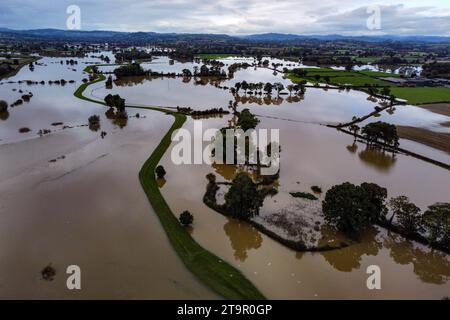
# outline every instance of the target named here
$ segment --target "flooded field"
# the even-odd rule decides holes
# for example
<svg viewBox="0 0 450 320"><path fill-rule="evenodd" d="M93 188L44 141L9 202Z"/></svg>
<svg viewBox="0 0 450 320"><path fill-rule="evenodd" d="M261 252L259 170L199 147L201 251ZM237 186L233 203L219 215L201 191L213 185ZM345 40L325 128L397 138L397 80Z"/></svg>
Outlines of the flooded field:
<svg viewBox="0 0 450 320"><path fill-rule="evenodd" d="M159 112L140 110L140 118L130 118L125 127L121 128L105 117L106 108L77 99L72 95L77 85L32 87L34 95L30 103L10 109L10 118L0 124L2 135L6 142L0 145L0 297L4 299L17 298L70 298L153 299L172 298L183 299L218 298L215 294L198 281L184 266L172 249L139 183L137 172L170 126L173 120ZM101 115L101 129L95 133L87 127L61 129L39 138L34 131L24 135L17 133L18 127L29 125L33 129L50 127L50 122L63 121L68 125L85 124L91 114ZM69 291L66 287L66 267L73 264L79 265L83 273L83 286L81 291ZM47 282L42 279L41 270L50 263L56 270L55 281ZM30 75L24 70L13 79L27 79ZM5 92L3 84L0 88L3 98L8 98L9 90ZM99 134L103 129L107 134L103 140ZM43 67L42 77L48 76ZM81 79L81 73L73 77Z"/></svg>
<svg viewBox="0 0 450 320"><path fill-rule="evenodd" d="M264 235L245 223L222 216L205 205L201 201L206 189L206 174L215 173L220 181L229 180L237 173L230 168L190 165L174 166L170 159L170 154L166 154L163 164L168 172L162 191L175 213L190 210L195 216L193 235L203 246L230 261L244 272L268 297L278 299L326 299L347 298L357 299L374 298L440 298L449 291L450 261L448 256L402 238L398 235L374 228L361 243L345 249L322 253L296 253ZM278 194L272 198L267 198L261 211L261 216L277 207L295 207L296 200L291 198L288 192L299 191L308 192L313 185L318 185L325 191L333 185L348 181L357 184L368 181L387 187L390 196L407 195L415 203L423 208L432 203L448 199L448 188L450 177L446 170L433 166L410 157L400 155L394 158L387 154L366 149L364 144L353 145L352 137L336 134L333 130L315 125L284 122L280 132L282 152ZM378 292L368 291L365 284L367 267L372 264L378 264L383 269L383 289ZM263 120L258 127L268 128L280 125L274 120ZM202 125L214 127L219 126L223 120L209 120ZM184 126L193 130L191 121ZM294 153L282 150L297 150Z"/></svg>
<svg viewBox="0 0 450 320"><path fill-rule="evenodd" d="M189 273L170 245L157 217L146 199L138 180L138 171L171 125L173 119L161 112L128 108L128 121L119 123L109 118L104 107L74 97L73 93L88 75L82 71L90 63L103 63L99 58L79 58L77 64L68 66L57 58L42 58L33 72L25 66L16 76L1 81L0 98L12 103L25 93L33 92L31 100L9 110L0 122L0 298L170 298L189 299L218 297ZM238 101L238 109L248 108L262 120L258 128L280 128L281 168L277 196L266 198L261 214L266 215L284 206L299 215L301 202L291 197L290 192L307 192L315 184L325 191L334 185L348 181L357 184L367 181L386 187L390 196L406 195L423 210L434 202L449 202L450 174L447 170L409 156L375 150L325 125L343 123L372 112L379 103L367 99L367 94L357 91L308 88L304 96L274 95L270 98L242 92L235 98L228 89L238 82L281 82L286 86L291 82L269 68L248 68L237 71L232 79L196 81L179 78L135 78L114 82L112 89L106 89L104 82L93 84L84 92L86 96L102 101L108 93L119 94L130 105L176 107L190 107L198 111L220 106L228 111L229 101ZM199 244L236 267L270 299L410 298L439 299L450 294L450 257L378 227L369 230L360 243L347 248L323 253L295 252L261 233L247 223L224 217L206 206L202 201L207 182L205 176L214 172L220 181L231 181L237 170L231 166L189 165L175 166L171 160L169 147L161 162L168 172L161 192L175 214L188 210L195 216L192 235ZM397 106L393 114L385 112L373 120L420 127L447 133L449 128L439 125L450 118L413 106ZM85 289L78 293L71 293L65 289L65 266L79 264L84 272ZM193 70L199 63L170 63L169 58L161 57L142 66L157 72L180 72L186 68ZM401 147L450 164L450 155L415 142L401 139ZM382 290L366 290L366 267L375 264L382 268ZM202 120L204 129L225 127L230 116ZM50 262L58 271L54 282L42 281L40 271ZM101 128L92 131L87 125L89 116L100 115ZM241 61L254 62L251 58L220 59L225 64ZM56 79L75 80L63 86L47 82ZM190 117L183 127L192 131L194 122ZM46 81L46 84L27 84L18 80ZM36 134L42 129L51 129L50 133L40 137ZM115 66L101 66L101 70L111 73ZM29 133L20 133L19 128L30 128ZM322 226L321 234L333 232Z"/></svg>

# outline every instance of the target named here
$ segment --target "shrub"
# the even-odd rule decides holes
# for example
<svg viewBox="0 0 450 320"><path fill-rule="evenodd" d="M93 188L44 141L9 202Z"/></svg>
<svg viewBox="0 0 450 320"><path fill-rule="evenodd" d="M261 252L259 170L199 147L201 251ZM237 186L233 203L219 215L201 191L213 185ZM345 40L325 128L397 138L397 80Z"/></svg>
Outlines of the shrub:
<svg viewBox="0 0 450 320"><path fill-rule="evenodd" d="M318 186L312 186L311 189L313 192L318 193L322 193L322 189Z"/></svg>
<svg viewBox="0 0 450 320"><path fill-rule="evenodd" d="M158 178L159 179L163 179L166 174L166 172L163 166L159 165L159 167L158 165L155 171Z"/></svg>
<svg viewBox="0 0 450 320"><path fill-rule="evenodd" d="M296 198L302 198L310 200L318 200L318 198L312 194L308 193L300 192L291 192L290 195Z"/></svg>
<svg viewBox="0 0 450 320"><path fill-rule="evenodd" d="M189 211L184 211L184 212L180 214L179 219L180 223L184 226L186 227L192 224L193 222L194 217L193 216Z"/></svg>
<svg viewBox="0 0 450 320"><path fill-rule="evenodd" d="M26 127L24 127L19 129L19 133L27 133L31 131L32 130Z"/></svg>
<svg viewBox="0 0 450 320"><path fill-rule="evenodd" d="M0 113L5 112L8 110L8 103L6 101L2 100L0 100Z"/></svg>

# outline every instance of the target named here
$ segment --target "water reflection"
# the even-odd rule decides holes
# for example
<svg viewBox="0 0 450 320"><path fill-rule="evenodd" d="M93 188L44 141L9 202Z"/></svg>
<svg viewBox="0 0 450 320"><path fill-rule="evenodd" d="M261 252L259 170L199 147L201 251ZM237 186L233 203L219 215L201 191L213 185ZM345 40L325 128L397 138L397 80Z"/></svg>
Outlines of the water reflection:
<svg viewBox="0 0 450 320"><path fill-rule="evenodd" d="M9 118L10 114L8 111L3 111L5 112L0 112L0 120L6 121Z"/></svg>
<svg viewBox="0 0 450 320"><path fill-rule="evenodd" d="M353 270L360 269L362 257L364 255L376 256L382 248L383 244L377 240L378 230L374 227L370 227L365 231L360 243L354 244L346 248L342 249L324 252L321 252L321 254L329 264L337 270L343 272L350 272Z"/></svg>
<svg viewBox="0 0 450 320"><path fill-rule="evenodd" d="M397 160L395 156L392 154L373 146L366 146L365 150L362 151L358 154L361 161L370 167L372 167L381 172L389 172L395 164Z"/></svg>
<svg viewBox="0 0 450 320"><path fill-rule="evenodd" d="M240 221L235 219L228 218L228 222L224 226L224 230L230 241L231 246L234 251L234 257L238 260L242 262L246 260L247 256L247 251L251 249L257 249L261 247L263 239L260 233L252 226L245 222Z"/></svg>
<svg viewBox="0 0 450 320"><path fill-rule="evenodd" d="M396 263L404 265L413 264L413 271L422 281L435 284L445 284L450 278L450 262L447 255L441 251L429 249L414 243L394 233L388 233L387 237L384 242L384 246L390 250L390 255Z"/></svg>
<svg viewBox="0 0 450 320"><path fill-rule="evenodd" d="M374 146L370 146L366 145L365 149L359 152L358 155L361 162L370 167L375 169L380 172L387 173L395 166L397 159L394 154L385 151L381 149ZM351 145L346 146L346 148L350 153L355 154L358 150L358 146L356 142Z"/></svg>
<svg viewBox="0 0 450 320"><path fill-rule="evenodd" d="M112 123L116 125L121 129L128 125L128 116L126 113L117 111L116 112L114 108L109 108L105 113L106 118L110 120L111 120Z"/></svg>

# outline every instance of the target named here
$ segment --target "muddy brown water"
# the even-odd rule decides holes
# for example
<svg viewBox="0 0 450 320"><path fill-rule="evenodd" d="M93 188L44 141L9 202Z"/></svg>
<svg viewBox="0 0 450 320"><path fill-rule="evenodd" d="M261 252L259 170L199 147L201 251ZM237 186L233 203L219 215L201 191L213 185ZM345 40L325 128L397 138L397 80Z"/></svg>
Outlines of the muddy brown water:
<svg viewBox="0 0 450 320"><path fill-rule="evenodd" d="M0 122L0 296L6 298L219 298L187 271L172 249L140 186L137 175L141 166L174 120L160 113L149 111L129 111L130 116L140 112L141 118L131 117L123 128L106 117L106 108L72 97L84 75L82 70L92 58L81 59L75 71L58 63L60 59L44 58L33 72L24 67L12 80L77 80L76 84L56 85L32 85L3 83L0 87L0 98L12 102L19 97L18 89L35 93L30 102L9 110L9 117ZM189 209L195 216L192 235L203 246L240 269L269 298L305 299L370 298L412 298L439 299L450 294L450 274L449 257L380 229L371 229L361 243L342 250L325 253L297 253L272 240L245 223L226 218L206 207L201 201L206 185L205 175L213 171L221 180L232 179L235 169L202 165L175 165L170 161L170 148L161 161L168 173L161 191L176 214ZM353 138L320 124L348 121L352 116L368 114L376 105L361 92L309 89L302 100L290 104L284 95L282 101L270 101L270 105L242 99L239 108L248 107L262 119L259 128L280 128L281 158L280 195L266 200L265 207L269 211L271 202L285 199L281 196L293 191L309 192L312 185L318 185L325 191L333 185L347 181L358 183L369 181L388 187L390 197L404 194L423 209L436 201L449 201L450 174L446 170L404 155L392 156L353 142ZM196 85L177 79L138 79L107 89L100 83L89 88L85 94L100 98L109 93L119 93L130 103L146 105L189 106L201 109L226 106L232 97L229 92L210 85ZM237 72L225 85L232 85L235 81L288 82L269 69L248 69ZM65 268L70 264L79 264L82 270L82 291L72 293L65 288ZM414 113L398 112L395 119L432 128L443 119L423 110L418 123ZM380 265L382 272L382 291L369 291L366 286L366 267L373 264ZM442 161L450 159L438 151L414 142L402 140L401 145ZM87 125L87 118L95 113L101 117L101 129L95 132L79 125ZM57 272L54 282L41 280L40 272L50 262ZM222 128L228 117L203 120L204 128ZM56 131L40 139L35 133L44 127ZM75 128L52 127L55 121ZM26 134L17 133L22 126L33 130ZM193 120L189 119L185 127L192 130ZM108 132L104 140L100 138L100 131ZM159 60L161 71L166 71L164 63Z"/></svg>

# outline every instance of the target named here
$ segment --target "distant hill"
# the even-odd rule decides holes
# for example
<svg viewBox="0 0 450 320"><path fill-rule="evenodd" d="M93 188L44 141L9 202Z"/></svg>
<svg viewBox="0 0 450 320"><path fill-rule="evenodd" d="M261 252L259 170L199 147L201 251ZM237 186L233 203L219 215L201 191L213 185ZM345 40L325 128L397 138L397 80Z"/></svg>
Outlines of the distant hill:
<svg viewBox="0 0 450 320"><path fill-rule="evenodd" d="M428 42L432 43L439 42L445 42L450 43L450 37L434 36L400 36L394 35L372 36L346 36L333 34L329 35L306 35L275 33L256 34L243 36L232 36L224 34L200 34L178 33L135 32L127 32L107 31L97 30L93 31L73 30L47 29L21 30L16 30L5 28L0 28L0 39L3 38L47 40L52 39L62 40L89 41L145 41L186 40L223 41L238 41L279 42L309 40L315 39L325 41L348 40L372 42L393 41L418 42Z"/></svg>
<svg viewBox="0 0 450 320"><path fill-rule="evenodd" d="M415 42L450 42L450 37L436 36L422 36L418 35L410 36L386 35L374 36L346 36L334 34L326 35L299 35L293 34L271 33L266 33L262 34L256 34L239 37L245 39L252 41L289 41L307 39L313 39L329 41L342 40L350 40L372 42L392 41Z"/></svg>

